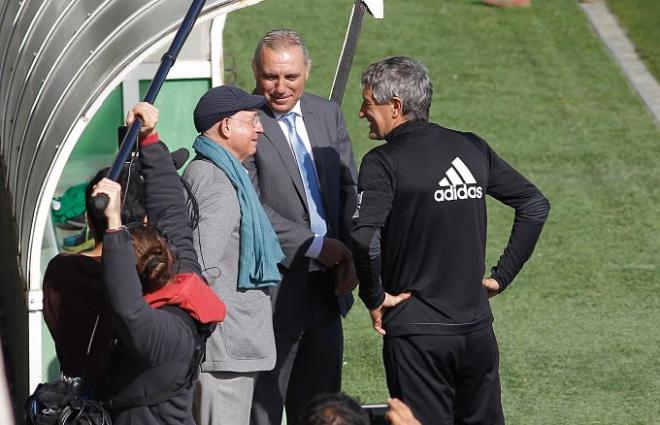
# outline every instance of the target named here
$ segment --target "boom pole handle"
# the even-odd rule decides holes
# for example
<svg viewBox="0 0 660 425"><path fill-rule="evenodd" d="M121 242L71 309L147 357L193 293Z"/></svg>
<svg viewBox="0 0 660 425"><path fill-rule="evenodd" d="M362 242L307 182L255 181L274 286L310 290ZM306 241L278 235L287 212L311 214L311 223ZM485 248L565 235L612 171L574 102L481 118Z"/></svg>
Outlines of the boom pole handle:
<svg viewBox="0 0 660 425"><path fill-rule="evenodd" d="M162 56L160 64L143 100L145 102L153 104L163 84L181 49L192 29L204 5L206 0L193 0L167 52ZM143 124L142 120L136 117L135 121L130 126L123 139L118 152L110 169L106 177L117 182L123 166L136 144L139 131ZM93 202L94 206L99 210L105 210L109 200L106 195L101 194L94 197Z"/></svg>

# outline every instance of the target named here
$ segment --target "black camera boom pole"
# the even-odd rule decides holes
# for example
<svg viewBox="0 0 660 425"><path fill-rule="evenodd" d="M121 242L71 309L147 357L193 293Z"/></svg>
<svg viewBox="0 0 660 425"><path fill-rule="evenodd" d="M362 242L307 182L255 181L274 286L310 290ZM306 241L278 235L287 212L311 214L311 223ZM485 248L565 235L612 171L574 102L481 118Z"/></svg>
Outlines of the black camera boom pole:
<svg viewBox="0 0 660 425"><path fill-rule="evenodd" d="M153 104L163 84L181 49L193 27L204 5L206 0L193 0L167 52L162 56L160 64L144 98L143 101L148 103ZM108 173L107 178L117 181L121 172L122 168L130 153L133 149L137 140L138 133L144 123L137 116L126 133L121 144L112 166ZM95 196L93 200L95 208L100 211L105 210L109 201L107 194L100 194Z"/></svg>

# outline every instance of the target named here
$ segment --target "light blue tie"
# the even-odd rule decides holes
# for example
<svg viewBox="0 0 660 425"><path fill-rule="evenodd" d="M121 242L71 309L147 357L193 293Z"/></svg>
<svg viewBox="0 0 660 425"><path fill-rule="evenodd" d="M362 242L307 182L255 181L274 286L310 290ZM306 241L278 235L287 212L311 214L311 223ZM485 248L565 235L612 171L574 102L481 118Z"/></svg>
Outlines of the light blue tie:
<svg viewBox="0 0 660 425"><path fill-rule="evenodd" d="M327 233L326 217L326 213L324 208L319 185L313 161L311 156L297 132L295 123L296 113L290 112L282 117L287 126L289 141L294 152L305 190L309 208L310 222L310 229L317 235L323 236Z"/></svg>

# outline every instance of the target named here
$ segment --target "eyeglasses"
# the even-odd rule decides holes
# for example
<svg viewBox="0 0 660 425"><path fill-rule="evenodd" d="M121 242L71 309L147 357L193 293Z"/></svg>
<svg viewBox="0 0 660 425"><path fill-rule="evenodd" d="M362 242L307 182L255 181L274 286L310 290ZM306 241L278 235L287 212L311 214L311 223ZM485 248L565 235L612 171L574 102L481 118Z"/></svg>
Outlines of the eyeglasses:
<svg viewBox="0 0 660 425"><path fill-rule="evenodd" d="M238 119L239 118L230 117L226 117L229 119L239 121L245 123L250 124L254 127L260 124L260 119L258 114L254 116L254 117L251 121Z"/></svg>

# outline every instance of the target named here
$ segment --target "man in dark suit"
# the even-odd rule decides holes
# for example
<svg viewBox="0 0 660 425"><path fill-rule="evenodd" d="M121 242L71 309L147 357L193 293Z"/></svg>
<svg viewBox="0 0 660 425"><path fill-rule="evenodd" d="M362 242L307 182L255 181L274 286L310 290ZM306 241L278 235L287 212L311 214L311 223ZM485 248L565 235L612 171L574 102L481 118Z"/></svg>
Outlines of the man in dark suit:
<svg viewBox="0 0 660 425"><path fill-rule="evenodd" d="M305 402L315 394L339 391L341 384L343 341L340 315L347 314L353 301L350 292L356 284L351 253L345 244L348 239L356 204L356 172L351 144L338 105L320 97L304 92L311 65L307 50L300 36L294 31L282 29L268 32L258 44L253 61L257 93L265 96L267 102L259 115L265 131L259 138L259 148L253 158L245 163L258 190L265 210L277 234L286 258L281 264L282 284L272 293L277 362L273 371L260 373L257 380L252 410L252 424L280 424L284 405L288 419L292 424L297 420Z"/></svg>

